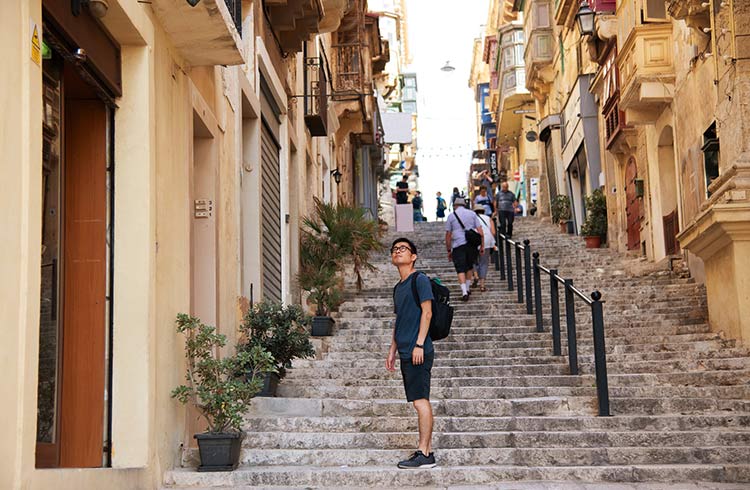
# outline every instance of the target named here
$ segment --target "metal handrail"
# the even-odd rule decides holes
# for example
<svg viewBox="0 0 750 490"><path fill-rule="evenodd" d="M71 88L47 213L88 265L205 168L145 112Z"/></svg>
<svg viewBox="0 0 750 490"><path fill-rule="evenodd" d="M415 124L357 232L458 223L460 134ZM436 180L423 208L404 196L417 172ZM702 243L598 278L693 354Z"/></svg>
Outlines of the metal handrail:
<svg viewBox="0 0 750 490"><path fill-rule="evenodd" d="M553 348L553 355L562 356L560 318L560 284L564 292L569 371L571 375L579 375L577 344L575 299L579 298L591 308L594 350L594 356L597 396L600 416L611 416L610 409L606 357L602 294L596 289L589 296L574 286L572 279L561 276L556 269L545 267L540 264L540 253L531 251L531 245L529 240L518 241L501 234L495 220L498 253L494 268L500 271L501 280L508 280L508 291L517 290L517 303L525 303L527 314L536 314L536 332L544 332L541 274L543 273L550 278L550 302ZM514 284L514 264L516 284Z"/></svg>

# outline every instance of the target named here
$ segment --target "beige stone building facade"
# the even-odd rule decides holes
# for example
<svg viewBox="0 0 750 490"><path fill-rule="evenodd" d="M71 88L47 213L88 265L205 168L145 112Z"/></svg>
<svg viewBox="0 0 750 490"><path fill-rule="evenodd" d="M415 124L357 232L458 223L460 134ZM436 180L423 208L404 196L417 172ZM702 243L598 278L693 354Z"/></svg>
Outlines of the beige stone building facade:
<svg viewBox="0 0 750 490"><path fill-rule="evenodd" d="M749 29L748 2L632 0L595 0L581 3L570 0L517 0L512 7L524 24L526 86L535 100L541 167L547 171L543 181L551 198L560 193L570 197L577 232L585 217L585 195L602 188L608 203L608 247L667 265L683 261L695 278L707 286L711 326L748 343L750 296L746 271L750 269L748 250L747 125L748 52L745 45Z"/></svg>
<svg viewBox="0 0 750 490"><path fill-rule="evenodd" d="M179 465L200 424L168 394L184 378L184 345L173 329L177 312L191 312L235 340L241 298L301 302L294 280L298 262L298 228L316 198L331 202L351 202L377 212L377 189L383 162L372 76L383 53L376 22L368 21L366 2L333 0L280 2L201 0L194 7L184 0L82 2L63 0L20 0L0 3L2 51L6 69L0 87L2 166L3 278L0 313L6 336L0 351L3 391L10 400L0 411L9 434L0 445L0 488L158 488L164 471Z"/></svg>

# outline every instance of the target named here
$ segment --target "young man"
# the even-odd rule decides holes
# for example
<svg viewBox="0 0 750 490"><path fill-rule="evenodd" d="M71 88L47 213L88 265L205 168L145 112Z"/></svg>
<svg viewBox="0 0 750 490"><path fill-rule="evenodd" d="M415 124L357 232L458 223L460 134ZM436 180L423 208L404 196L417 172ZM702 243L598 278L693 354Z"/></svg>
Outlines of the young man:
<svg viewBox="0 0 750 490"><path fill-rule="evenodd" d="M498 215L500 233L509 238L512 238L513 224L516 208L518 205L516 195L512 192L508 190L508 184L507 181L501 184L501 190L497 193L496 200L496 208Z"/></svg>
<svg viewBox="0 0 750 490"><path fill-rule="evenodd" d="M385 364L388 371L395 371L396 354L400 359L400 365L407 401L412 403L418 414L419 442L418 449L407 459L398 463L399 468L407 469L432 468L436 466L434 454L431 445L433 425L433 414L429 398L430 392L431 370L434 358L434 349L428 333L432 314L432 289L428 277L416 271L417 247L407 238L399 238L394 241L390 250L392 263L397 267L401 278L394 291L396 318L392 341ZM416 287L419 304L414 299L412 281L416 281Z"/></svg>
<svg viewBox="0 0 750 490"><path fill-rule="evenodd" d="M477 257L477 253L484 254L484 246L483 229L476 214L465 207L466 203L462 197L454 200L454 211L447 219L445 228L446 232L445 240L449 261L453 261L458 277L461 288L463 301L468 301L470 293L470 280L473 274L473 267ZM482 242L478 250L467 243L464 231L474 229L482 236Z"/></svg>
<svg viewBox="0 0 750 490"><path fill-rule="evenodd" d="M436 207L436 217L438 221L443 221L445 217L445 211L447 207L445 199L441 197L441 192L437 192L436 195L437 204Z"/></svg>

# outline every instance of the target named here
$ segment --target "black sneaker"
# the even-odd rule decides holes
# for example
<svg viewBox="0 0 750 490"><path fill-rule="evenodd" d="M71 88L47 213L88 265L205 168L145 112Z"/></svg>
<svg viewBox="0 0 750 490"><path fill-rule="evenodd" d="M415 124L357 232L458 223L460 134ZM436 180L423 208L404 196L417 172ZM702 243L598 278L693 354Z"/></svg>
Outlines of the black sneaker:
<svg viewBox="0 0 750 490"><path fill-rule="evenodd" d="M429 454L429 456L425 456L422 452L418 450L408 459L398 463L398 467L402 469L425 469L434 468L436 465L434 454L434 452Z"/></svg>
<svg viewBox="0 0 750 490"><path fill-rule="evenodd" d="M469 296L468 294L464 294L462 297L462 301L466 302L467 300L468 302Z"/></svg>

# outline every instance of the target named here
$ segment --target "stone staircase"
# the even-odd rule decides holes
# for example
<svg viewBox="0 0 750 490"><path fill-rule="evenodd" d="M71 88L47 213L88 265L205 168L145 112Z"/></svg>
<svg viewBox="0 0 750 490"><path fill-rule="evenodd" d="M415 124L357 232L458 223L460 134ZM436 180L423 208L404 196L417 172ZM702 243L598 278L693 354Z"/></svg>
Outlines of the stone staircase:
<svg viewBox="0 0 750 490"><path fill-rule="evenodd" d="M436 344L432 397L435 419L434 446L439 467L432 470L400 470L394 465L417 447L416 413L405 400L399 372L389 373L383 368L393 322L391 288L399 279L386 253L376 259L377 271L367 274L364 292L351 294L338 314L336 335L323 341L316 360L296 362L275 399L256 399L246 422L241 468L231 473L198 473L192 468L176 469L165 474L164 488L252 487L295 488L408 488L412 487L503 488L609 488L607 482L622 482L615 488L750 488L750 352L736 342L711 332L707 324L705 292L700 285L667 271L653 271L637 259L622 257L606 249L586 250L580 238L560 234L555 227L530 219L517 220L516 237L529 239L545 265L555 268L583 291L598 289L603 292L612 417L597 417L590 314L584 305L577 306L578 347L581 376L569 376L567 358L553 356L548 301L549 282L543 278L546 332L536 333L534 315L529 315L491 267L487 293L474 292L468 304L453 300L456 311L451 337ZM425 222L411 237L420 248L418 268L443 280L458 297L457 279L444 251L442 224ZM562 315L563 349L566 353L565 319ZM395 235L391 232L383 239L389 245Z"/></svg>

